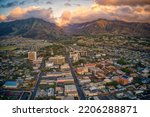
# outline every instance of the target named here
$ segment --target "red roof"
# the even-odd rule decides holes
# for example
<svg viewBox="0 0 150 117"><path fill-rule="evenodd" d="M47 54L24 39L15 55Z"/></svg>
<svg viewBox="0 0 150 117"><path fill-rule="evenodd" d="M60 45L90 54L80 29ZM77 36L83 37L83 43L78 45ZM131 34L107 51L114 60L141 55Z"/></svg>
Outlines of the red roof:
<svg viewBox="0 0 150 117"><path fill-rule="evenodd" d="M87 63L89 64L84 64L85 67L95 67L97 65L94 63Z"/></svg>

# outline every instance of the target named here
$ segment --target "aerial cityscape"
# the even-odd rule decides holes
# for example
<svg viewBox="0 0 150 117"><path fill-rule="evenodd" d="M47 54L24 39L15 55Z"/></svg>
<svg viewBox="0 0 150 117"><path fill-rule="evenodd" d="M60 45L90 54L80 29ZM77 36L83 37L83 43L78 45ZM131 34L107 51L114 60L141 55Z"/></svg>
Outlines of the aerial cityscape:
<svg viewBox="0 0 150 117"><path fill-rule="evenodd" d="M0 3L0 100L150 100L150 8L150 0L125 0L121 2L120 0L41 0L1 0Z"/></svg>

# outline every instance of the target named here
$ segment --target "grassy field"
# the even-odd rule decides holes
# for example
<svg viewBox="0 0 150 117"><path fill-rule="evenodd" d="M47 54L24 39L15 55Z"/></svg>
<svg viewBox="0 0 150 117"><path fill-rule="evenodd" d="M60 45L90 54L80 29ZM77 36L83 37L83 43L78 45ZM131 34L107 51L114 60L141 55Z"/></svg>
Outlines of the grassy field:
<svg viewBox="0 0 150 117"><path fill-rule="evenodd" d="M13 50L17 48L18 47L10 46L0 46L0 50Z"/></svg>

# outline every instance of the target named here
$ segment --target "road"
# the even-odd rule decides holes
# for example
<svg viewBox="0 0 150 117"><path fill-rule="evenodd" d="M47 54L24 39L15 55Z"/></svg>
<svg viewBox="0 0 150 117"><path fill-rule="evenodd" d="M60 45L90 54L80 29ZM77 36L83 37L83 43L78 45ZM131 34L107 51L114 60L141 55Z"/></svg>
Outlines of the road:
<svg viewBox="0 0 150 117"><path fill-rule="evenodd" d="M19 100L28 100L31 94L31 92L23 92Z"/></svg>
<svg viewBox="0 0 150 117"><path fill-rule="evenodd" d="M31 94L30 100L34 100L36 95L36 93L38 89L40 82L42 78L43 74L44 73L40 72L37 77L37 81L34 89L32 92L32 96ZM46 67L45 66L44 59L41 64L41 67L40 68Z"/></svg>
<svg viewBox="0 0 150 117"><path fill-rule="evenodd" d="M71 60L67 53L67 48L66 50L66 59L70 67L71 73L74 79L75 84L77 89L78 95L81 101L82 100L86 100L86 98L83 91L82 86L80 84L75 71L74 71Z"/></svg>
<svg viewBox="0 0 150 117"><path fill-rule="evenodd" d="M28 100L28 99L33 100L35 99L36 93L37 92L39 85L43 75L43 73L41 72L37 75L37 81L34 88L33 91L31 91L32 94L31 94L31 97L29 92L24 92L24 90L23 89L17 89L16 92L22 92L23 93L22 96L20 97L21 100ZM44 60L42 61L40 68L42 68L45 67L45 63L44 63ZM0 89L0 93L1 91L6 91L6 90ZM29 96L30 96L30 97ZM29 98L28 98L29 97Z"/></svg>

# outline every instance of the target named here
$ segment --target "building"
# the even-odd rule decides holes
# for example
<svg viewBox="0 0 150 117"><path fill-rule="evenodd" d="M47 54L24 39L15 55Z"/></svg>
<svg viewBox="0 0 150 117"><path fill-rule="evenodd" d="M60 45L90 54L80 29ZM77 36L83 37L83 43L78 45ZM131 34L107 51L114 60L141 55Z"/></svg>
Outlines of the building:
<svg viewBox="0 0 150 117"><path fill-rule="evenodd" d="M48 96L54 96L54 88L50 88L47 90Z"/></svg>
<svg viewBox="0 0 150 117"><path fill-rule="evenodd" d="M87 63L89 64L84 64L84 66L88 68L92 68L96 67L96 64L94 63Z"/></svg>
<svg viewBox="0 0 150 117"><path fill-rule="evenodd" d="M46 78L51 77L55 78L56 77L64 77L71 76L71 72L69 71L70 72L67 71L63 72L48 72L47 71L46 76L42 76Z"/></svg>
<svg viewBox="0 0 150 117"><path fill-rule="evenodd" d="M91 81L89 77L87 76L84 77L79 79L80 84L90 83Z"/></svg>
<svg viewBox="0 0 150 117"><path fill-rule="evenodd" d="M133 78L134 77L130 77L123 75L125 76L120 76L112 78L117 82L122 85L126 85L132 82Z"/></svg>
<svg viewBox="0 0 150 117"><path fill-rule="evenodd" d="M63 77L57 78L57 83L74 83L74 80L72 76L66 76L68 77Z"/></svg>
<svg viewBox="0 0 150 117"><path fill-rule="evenodd" d="M56 57L51 57L50 56L49 61L54 63L55 64L59 64L60 65L65 63L65 57L63 56L54 56Z"/></svg>
<svg viewBox="0 0 150 117"><path fill-rule="evenodd" d="M76 92L77 90L76 91L76 86L74 85L65 85L65 92L69 92L67 93L72 92Z"/></svg>
<svg viewBox="0 0 150 117"><path fill-rule="evenodd" d="M46 68L52 68L54 64L53 62L46 62L45 65Z"/></svg>
<svg viewBox="0 0 150 117"><path fill-rule="evenodd" d="M74 100L74 97L72 96L66 96L66 98L65 96L63 100Z"/></svg>
<svg viewBox="0 0 150 117"><path fill-rule="evenodd" d="M98 96L100 94L97 92L92 92L89 90L85 90L84 88L83 92L84 91L85 96L89 97L94 96Z"/></svg>
<svg viewBox="0 0 150 117"><path fill-rule="evenodd" d="M70 58L72 58L73 62L75 62L79 60L80 58L80 54L75 52L70 52Z"/></svg>
<svg viewBox="0 0 150 117"><path fill-rule="evenodd" d="M76 87L75 85L65 85L65 94L68 96L78 96L77 92Z"/></svg>
<svg viewBox="0 0 150 117"><path fill-rule="evenodd" d="M145 68L142 72L142 76L145 77L147 77L148 79L148 77L150 74L149 75L150 71L148 68Z"/></svg>
<svg viewBox="0 0 150 117"><path fill-rule="evenodd" d="M102 71L100 68L96 67L91 67L90 69L89 67L89 71L93 73L94 74L95 74Z"/></svg>
<svg viewBox="0 0 150 117"><path fill-rule="evenodd" d="M78 53L79 53L80 56L83 57L87 56L87 51L83 50L77 50L73 52Z"/></svg>
<svg viewBox="0 0 150 117"><path fill-rule="evenodd" d="M6 81L4 85L3 84L4 88L17 88L19 84L18 82L14 81Z"/></svg>
<svg viewBox="0 0 150 117"><path fill-rule="evenodd" d="M69 70L70 68L68 64L67 63L62 65L61 66L60 68L63 72L65 70Z"/></svg>
<svg viewBox="0 0 150 117"><path fill-rule="evenodd" d="M128 80L121 77L116 78L114 80L120 84L123 85L127 85L129 83Z"/></svg>
<svg viewBox="0 0 150 117"><path fill-rule="evenodd" d="M74 62L78 61L80 58L81 57L86 57L87 55L87 51L81 50L75 50L72 52L70 52L70 58L72 58Z"/></svg>
<svg viewBox="0 0 150 117"><path fill-rule="evenodd" d="M80 75L82 75L88 72L88 68L84 67L79 67L76 69L76 73Z"/></svg>
<svg viewBox="0 0 150 117"><path fill-rule="evenodd" d="M33 61L37 60L37 53L34 51L30 52L28 52L28 59Z"/></svg>
<svg viewBox="0 0 150 117"><path fill-rule="evenodd" d="M62 87L58 87L58 85L55 89L57 96L63 96L64 94L64 88Z"/></svg>

